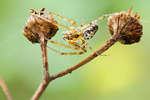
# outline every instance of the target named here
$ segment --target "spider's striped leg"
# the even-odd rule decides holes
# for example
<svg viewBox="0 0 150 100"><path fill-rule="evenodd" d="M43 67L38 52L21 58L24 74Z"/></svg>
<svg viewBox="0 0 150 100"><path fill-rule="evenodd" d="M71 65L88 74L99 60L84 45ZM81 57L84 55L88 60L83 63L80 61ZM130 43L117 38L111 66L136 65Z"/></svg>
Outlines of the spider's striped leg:
<svg viewBox="0 0 150 100"><path fill-rule="evenodd" d="M80 49L83 50L85 49L85 46L82 44L81 46L79 43L75 42L73 42L69 40L68 42L69 44L78 48L82 48Z"/></svg>
<svg viewBox="0 0 150 100"><path fill-rule="evenodd" d="M58 15L51 12L46 11L42 11L40 12L45 12L49 14L57 17L67 21L73 24L72 25L72 26L70 27L75 28L76 24L76 22L72 20L66 18Z"/></svg>
<svg viewBox="0 0 150 100"><path fill-rule="evenodd" d="M79 55L85 53L86 51L85 47L82 47L81 45L75 42L68 41L69 44L73 46L76 46L74 47L75 48L75 47L79 47L73 50L77 50L78 49L78 50L84 50L80 52L75 52L75 53L62 53L62 52L57 51L48 46L47 47L54 51L62 55ZM73 48L73 47L72 47Z"/></svg>
<svg viewBox="0 0 150 100"><path fill-rule="evenodd" d="M63 47L69 48L74 50L84 50L82 48L79 48L77 45L76 47L67 46L68 45L61 44L50 40L48 38L44 37L48 41L52 43ZM77 47L77 48L76 48Z"/></svg>
<svg viewBox="0 0 150 100"><path fill-rule="evenodd" d="M86 52L86 49L84 49L84 50L80 52L70 53L63 53L53 49L51 47L47 46L48 48L62 55L78 55L82 54Z"/></svg>
<svg viewBox="0 0 150 100"><path fill-rule="evenodd" d="M84 23L85 17L83 17L81 25L77 28L81 30L83 30L79 28L82 28Z"/></svg>
<svg viewBox="0 0 150 100"><path fill-rule="evenodd" d="M95 54L103 56L108 56L110 54L105 55L101 54L99 54L95 51L84 41L83 42L84 44L90 48L93 52L93 53L97 53Z"/></svg>
<svg viewBox="0 0 150 100"><path fill-rule="evenodd" d="M39 18L43 19L52 24L66 29L77 34L81 34L81 33L73 29L67 27L59 24L51 21L36 14L31 15L34 16L35 16Z"/></svg>
<svg viewBox="0 0 150 100"><path fill-rule="evenodd" d="M91 47L83 40L81 40L81 43L84 47L86 45L88 47L95 53L98 55L98 53L91 48L93 47Z"/></svg>
<svg viewBox="0 0 150 100"><path fill-rule="evenodd" d="M106 15L102 15L104 16L100 17L97 19L83 26L83 28L84 28L91 25L104 18L108 16L111 16L113 14L108 14Z"/></svg>

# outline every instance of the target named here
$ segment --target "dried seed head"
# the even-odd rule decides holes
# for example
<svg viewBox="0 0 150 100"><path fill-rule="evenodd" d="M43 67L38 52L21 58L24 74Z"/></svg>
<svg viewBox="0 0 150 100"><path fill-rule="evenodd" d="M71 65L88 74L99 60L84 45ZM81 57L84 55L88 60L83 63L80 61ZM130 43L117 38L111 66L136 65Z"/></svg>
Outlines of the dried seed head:
<svg viewBox="0 0 150 100"><path fill-rule="evenodd" d="M122 36L120 40L118 41L121 42L123 44L132 44L140 41L140 37L141 38L143 33L142 30L143 29L142 25L139 21L140 17L137 13L134 15L130 14L132 13L132 6L131 9L127 12L123 12L125 11L118 13L116 13L109 17L108 20L107 26L109 30L111 35L113 36L115 34L121 34Z"/></svg>
<svg viewBox="0 0 150 100"><path fill-rule="evenodd" d="M27 39L33 43L39 43L40 36L43 36L44 35L46 38L50 39L55 35L58 30L58 27L48 22L47 21L36 16L30 15L28 19L25 24L25 25L23 29L23 34ZM38 12L32 9L31 9L30 13L32 13L40 15L40 16L49 20L56 23L58 22L51 16L50 15L46 15L43 13ZM43 8L39 11L44 11L44 8ZM38 35L40 34L44 34L42 35Z"/></svg>

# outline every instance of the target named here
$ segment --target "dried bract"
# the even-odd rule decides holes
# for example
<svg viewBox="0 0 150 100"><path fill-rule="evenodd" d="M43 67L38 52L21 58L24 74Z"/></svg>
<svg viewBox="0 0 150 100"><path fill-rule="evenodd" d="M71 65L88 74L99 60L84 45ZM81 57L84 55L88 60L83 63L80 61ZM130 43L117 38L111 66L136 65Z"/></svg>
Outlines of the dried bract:
<svg viewBox="0 0 150 100"><path fill-rule="evenodd" d="M23 34L27 39L33 43L39 43L40 36L43 36L44 35L46 38L50 39L55 35L58 30L58 26L56 26L47 21L36 16L30 15L28 19L25 24L24 28L23 29ZM30 14L31 13L32 13L36 15L37 14L44 18L45 18L55 23L57 23L57 22L52 16L48 15L47 15L43 13L38 12L32 9L31 10ZM39 11L44 11L44 8L43 8ZM39 35L42 34L43 34L43 35Z"/></svg>
<svg viewBox="0 0 150 100"><path fill-rule="evenodd" d="M141 38L143 33L142 31L143 27L141 23L139 21L140 17L137 13L134 15L130 14L132 13L132 6L131 9L127 12L123 12L125 11L118 13L116 13L109 17L108 20L108 28L110 32L110 33L113 37L114 34L121 34L122 36L120 40L118 41L121 42L123 44L132 44L140 41L140 37Z"/></svg>

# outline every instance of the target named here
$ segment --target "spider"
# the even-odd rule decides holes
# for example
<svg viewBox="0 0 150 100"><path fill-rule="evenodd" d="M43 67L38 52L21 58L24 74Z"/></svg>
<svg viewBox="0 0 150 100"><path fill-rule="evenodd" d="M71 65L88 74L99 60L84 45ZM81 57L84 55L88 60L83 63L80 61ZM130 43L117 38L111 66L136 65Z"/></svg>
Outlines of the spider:
<svg viewBox="0 0 150 100"><path fill-rule="evenodd" d="M83 18L82 22L80 26L76 28L76 22L72 20L66 18L53 13L52 12L44 11L46 9L42 8L43 10L40 11L40 13L32 9L31 8L33 15L31 16L35 16L44 20L45 20L50 23L57 26L67 29L69 31L63 32L62 31L63 38L65 41L69 41L67 42L72 46L69 46L62 44L52 41L45 37L46 40L54 44L68 48L75 50L83 50L79 52L69 53L63 53L53 49L51 47L47 46L47 47L56 52L62 55L76 55L85 54L83 53L87 52L86 47L90 48L92 51L98 55L98 53L93 50L85 41L85 40L89 40L90 39L94 36L98 29L98 24L96 22L108 16L112 15L113 14L102 15L104 16L100 17L97 19L85 25L83 25L84 23L85 18L83 16ZM42 13L46 13L62 19L67 21L71 23L72 23L71 27L67 27L51 21L52 20L49 20L39 15L44 14ZM37 13L34 13L35 12Z"/></svg>

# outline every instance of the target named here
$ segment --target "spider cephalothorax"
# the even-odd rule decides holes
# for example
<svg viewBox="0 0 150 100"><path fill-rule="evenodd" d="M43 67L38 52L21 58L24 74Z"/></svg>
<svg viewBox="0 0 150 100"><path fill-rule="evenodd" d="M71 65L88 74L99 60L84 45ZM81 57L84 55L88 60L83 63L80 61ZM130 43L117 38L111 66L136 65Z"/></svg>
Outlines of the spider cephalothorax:
<svg viewBox="0 0 150 100"><path fill-rule="evenodd" d="M85 39L86 40L90 39L94 36L98 29L98 24L97 23L93 23L93 24L82 29L83 28L79 28L75 30L79 32L82 34L75 33L71 31L62 32L63 35L66 35L64 36L63 37L64 40L68 40L72 42L75 42L80 41Z"/></svg>
<svg viewBox="0 0 150 100"><path fill-rule="evenodd" d="M82 37L78 34L72 34L72 32L68 31L64 32L61 34L66 36L63 36L63 38L65 41L68 40L73 42L77 42L77 41L81 40Z"/></svg>

